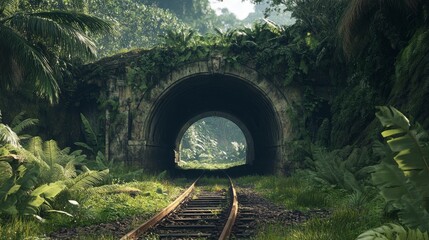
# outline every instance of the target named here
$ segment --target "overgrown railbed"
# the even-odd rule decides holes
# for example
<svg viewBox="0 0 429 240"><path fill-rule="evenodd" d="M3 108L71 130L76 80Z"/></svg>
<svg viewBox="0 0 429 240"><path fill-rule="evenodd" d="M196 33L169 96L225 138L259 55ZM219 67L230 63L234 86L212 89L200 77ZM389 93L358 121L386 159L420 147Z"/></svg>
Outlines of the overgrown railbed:
<svg viewBox="0 0 429 240"><path fill-rule="evenodd" d="M42 222L30 216L25 216L21 218L1 218L0 234L3 239L21 239L31 237L49 236L55 239L115 239L143 222L165 207L180 194L189 183L184 179L167 180L164 173L153 175L137 171L131 178L129 173L113 173L109 181L102 186L89 188L70 194L59 195L52 206L68 213L71 215L57 214L41 215L45 218ZM70 199L77 202L73 204L68 203Z"/></svg>
<svg viewBox="0 0 429 240"><path fill-rule="evenodd" d="M271 209L265 209L260 215L258 227L259 229L254 239L327 239L356 239L359 234L368 229L376 227L384 223L392 220L382 214L384 206L382 199L376 195L370 199L364 200L355 194L347 191L326 186L315 184L314 179L309 178L307 174L298 173L290 177L268 176L253 176L243 177L235 180L241 188L240 192L249 194L249 191L256 195L255 199L268 199L266 200L259 200L256 202L270 202Z"/></svg>

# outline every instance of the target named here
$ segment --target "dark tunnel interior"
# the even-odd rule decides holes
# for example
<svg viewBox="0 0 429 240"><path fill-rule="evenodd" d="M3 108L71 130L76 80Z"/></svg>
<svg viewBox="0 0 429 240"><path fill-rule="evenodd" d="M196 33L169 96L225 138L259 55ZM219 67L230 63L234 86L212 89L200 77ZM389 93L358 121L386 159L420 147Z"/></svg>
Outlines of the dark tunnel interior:
<svg viewBox="0 0 429 240"><path fill-rule="evenodd" d="M166 91L157 102L150 116L148 124L149 130L146 137L151 143L154 149L160 149L155 151L168 151L167 148L173 150L176 146L176 140L182 128L190 119L207 112L219 112L231 115L240 120L250 132L254 144L253 149L248 149L248 151L253 151L254 160L251 166L256 172L268 172L275 168L275 163L278 159L277 147L281 139L280 132L281 127L276 114L272 105L266 96L260 90L239 78L235 77L218 74L193 76L182 80L168 89ZM153 159L156 159L157 165L166 168L174 167L174 157L165 153L165 157L159 157L163 154L155 153Z"/></svg>

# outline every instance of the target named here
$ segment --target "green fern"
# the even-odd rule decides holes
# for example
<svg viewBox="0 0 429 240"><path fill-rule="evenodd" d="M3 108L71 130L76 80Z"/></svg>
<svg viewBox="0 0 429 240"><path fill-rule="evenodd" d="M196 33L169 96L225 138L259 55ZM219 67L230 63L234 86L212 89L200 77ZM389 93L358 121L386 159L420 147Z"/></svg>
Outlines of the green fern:
<svg viewBox="0 0 429 240"><path fill-rule="evenodd" d="M74 179L70 180L67 181L67 185L69 186L69 190L71 191L89 188L99 184L103 182L107 177L109 173L108 169L101 171L88 171L81 174Z"/></svg>
<svg viewBox="0 0 429 240"><path fill-rule="evenodd" d="M99 146L98 142L97 137L87 118L81 113L80 115L83 126L85 139L88 145L95 149Z"/></svg>
<svg viewBox="0 0 429 240"><path fill-rule="evenodd" d="M429 234L426 232L422 232L417 229L407 229L402 226L395 224L388 224L380 227L369 230L363 233L357 237L357 240L429 240Z"/></svg>
<svg viewBox="0 0 429 240"><path fill-rule="evenodd" d="M38 124L38 119L28 118L24 119L25 112L22 112L15 116L11 123L11 127L14 132L18 135L21 140L31 138L31 136L29 135L21 135L24 130L30 127Z"/></svg>
<svg viewBox="0 0 429 240"><path fill-rule="evenodd" d="M48 163L50 166L54 166L55 162L56 164L59 158L59 151L60 151L56 142L57 141L51 140L47 141L45 141L43 145L43 153L44 161Z"/></svg>
<svg viewBox="0 0 429 240"><path fill-rule="evenodd" d="M321 182L332 186L337 187L348 190L358 192L362 191L362 187L356 179L353 173L349 171L346 167L346 161L344 161L338 156L338 152L335 151L329 152L322 148L314 147L312 149L314 167L315 169L315 179Z"/></svg>

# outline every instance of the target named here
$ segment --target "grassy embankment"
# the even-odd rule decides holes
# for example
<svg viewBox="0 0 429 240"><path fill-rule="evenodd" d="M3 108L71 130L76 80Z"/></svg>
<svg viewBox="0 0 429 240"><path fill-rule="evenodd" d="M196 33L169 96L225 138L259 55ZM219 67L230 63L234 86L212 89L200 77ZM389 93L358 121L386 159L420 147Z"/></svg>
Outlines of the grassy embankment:
<svg viewBox="0 0 429 240"><path fill-rule="evenodd" d="M30 216L24 218L10 219L0 218L0 239L30 239L48 236L52 232L62 228L73 228L103 223L115 222L125 218L133 218L130 230L165 207L181 193L185 187L189 185L189 182L183 179L176 179L173 181L168 181L164 173L157 175L149 174L142 171L137 171L129 173L123 169L112 170L110 178L105 185L86 189L72 195L68 194L59 195L53 205L54 209L65 211L73 216L68 216L63 214L51 213L44 215L45 221L42 222ZM83 231L78 233L80 239L114 239L114 237L108 234L102 235L96 232L88 232ZM73 200L78 201L79 205L70 204L68 200Z"/></svg>
<svg viewBox="0 0 429 240"><path fill-rule="evenodd" d="M291 227L285 227L280 224L268 224L260 228L258 234L254 239L273 240L281 239L296 240L347 240L355 239L360 234L371 228L377 227L390 220L384 214L384 200L375 192L362 195L352 193L339 189L334 189L330 187L316 185L304 175L297 174L291 177L265 176L249 176L236 179L237 185L245 187L252 187L256 192L278 204L283 206L287 209L296 210L307 211L311 209L328 209L333 212L328 218L312 218L304 223L295 225Z"/></svg>

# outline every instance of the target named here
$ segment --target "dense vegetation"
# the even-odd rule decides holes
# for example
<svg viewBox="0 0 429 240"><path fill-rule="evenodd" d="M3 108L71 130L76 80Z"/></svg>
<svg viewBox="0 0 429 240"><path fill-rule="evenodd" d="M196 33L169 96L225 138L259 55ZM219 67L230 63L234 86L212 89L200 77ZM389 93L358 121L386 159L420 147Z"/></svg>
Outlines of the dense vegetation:
<svg viewBox="0 0 429 240"><path fill-rule="evenodd" d="M303 107L291 114L296 117L295 126L301 136L290 145L294 153L283 167L292 177L251 177L237 180L246 183L252 182L255 189L271 199L290 208L305 210L311 208L330 208L334 213L327 219L315 219L284 232L276 226L266 226L259 236L267 240L270 229L290 239L391 239L392 234L401 239L427 239L429 216L429 163L428 134L422 129L429 129L428 95L429 43L428 3L420 0L371 1L367 0L254 0L270 6L266 12L291 13L295 21L286 26L267 21L228 30L221 27L239 25L229 12L218 18L205 1L188 0L178 1L102 1L49 1L8 0L0 2L0 104L4 117L0 125L0 234L17 240L23 236L44 233L43 226L36 231L22 230L22 222L30 228L37 224L32 219L59 223L49 232L63 225L83 225L122 218L126 215L148 214L135 206L145 201L169 201L181 187L169 186L163 175L153 176L120 172L116 163L104 161L102 128L97 113L108 107L113 109L115 103L105 101L95 86L69 78L81 64L94 57L96 44L102 51L101 56L111 55L134 47L147 48L140 62L127 67L128 83L140 89L149 89L157 83L152 80L184 62L207 57L214 51L225 55L229 64L248 62L254 63L263 75L278 86L298 84L305 87ZM110 193L105 201L119 209L106 206L86 211L101 199L85 198L86 193ZM314 90L314 86L329 86L333 92L328 99ZM115 26L111 35L95 36L97 44L86 34L110 31ZM203 128L195 127L195 136L212 136ZM125 199L131 207L122 209L114 204ZM35 124L39 125L28 131L38 136L21 135L23 131ZM195 158L201 154L194 145L189 153ZM154 181L150 187L141 181L143 176ZM20 113L24 108L29 116L40 119L27 119ZM140 194L135 200L128 197L130 191ZM103 183L108 185L97 188L91 187ZM91 112L87 119L81 112ZM14 236L12 231L17 231L23 235ZM396 107L380 107L376 105L391 105ZM58 101L58 106L48 104ZM409 121L401 112L410 117Z"/></svg>
<svg viewBox="0 0 429 240"><path fill-rule="evenodd" d="M177 164L184 168L206 168L228 168L233 166L245 164L246 158L246 140L242 131L236 124L229 120L219 117L208 117L199 120L190 126L186 131L181 141L180 152L180 160Z"/></svg>

